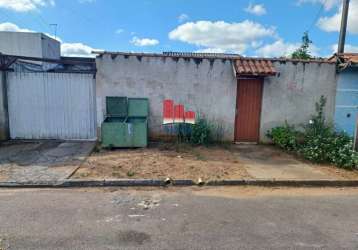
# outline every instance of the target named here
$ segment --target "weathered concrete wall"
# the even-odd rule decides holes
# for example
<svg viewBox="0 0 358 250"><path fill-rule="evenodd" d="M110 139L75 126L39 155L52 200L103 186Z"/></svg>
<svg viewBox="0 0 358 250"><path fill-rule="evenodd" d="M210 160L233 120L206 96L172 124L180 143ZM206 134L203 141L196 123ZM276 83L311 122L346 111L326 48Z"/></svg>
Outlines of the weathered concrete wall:
<svg viewBox="0 0 358 250"><path fill-rule="evenodd" d="M0 71L0 141L7 140L9 135L8 121L7 108L6 89L5 82L4 84L5 76L5 72Z"/></svg>
<svg viewBox="0 0 358 250"><path fill-rule="evenodd" d="M224 126L224 140L234 141L234 131L237 81L233 73L232 63L228 60L218 59L214 60L182 59L143 56L143 57L106 54L96 59L97 65L97 123L99 128L105 114L105 96L148 97L150 102L150 132L152 136L162 133L162 101L167 98L171 98L177 102L185 104L187 108L203 114L209 118ZM266 132L274 126L281 125L287 120L291 124L298 125L309 121L310 117L315 111L315 104L322 94L327 97L326 115L332 122L335 106L336 81L335 64L309 62L311 63L293 62L274 62L281 75L265 78L261 117L260 140L267 143Z"/></svg>
<svg viewBox="0 0 358 250"><path fill-rule="evenodd" d="M34 57L47 58L58 59L60 56L60 42L57 41L41 33L23 32L8 32L2 31L0 34L0 52L6 54L22 56Z"/></svg>
<svg viewBox="0 0 358 250"><path fill-rule="evenodd" d="M190 109L205 115L211 120L215 120L216 123L224 125L224 139L232 141L234 137L234 125L236 94L236 80L233 71L231 61L219 59L212 60L206 59L180 59L160 57L143 57L106 54L96 59L97 67L97 76L96 80L97 90L97 110L98 128L103 120L106 112L105 107L105 96L112 96L143 97L149 97L150 107L150 117L149 121L150 135L153 137L163 134L162 121L162 104L163 100L168 98L172 99L177 103L184 103L186 109Z"/></svg>
<svg viewBox="0 0 358 250"><path fill-rule="evenodd" d="M311 62L310 63L296 62L275 62L275 66L280 74L276 77L269 77L265 79L261 118L261 123L260 136L262 141L267 141L265 135L268 130L278 125L282 125L286 121L290 124L300 125L306 123L310 120L311 115L315 113L315 104L323 94L327 99L326 110L326 116L329 121L333 121L335 106L336 80L336 75L335 64Z"/></svg>

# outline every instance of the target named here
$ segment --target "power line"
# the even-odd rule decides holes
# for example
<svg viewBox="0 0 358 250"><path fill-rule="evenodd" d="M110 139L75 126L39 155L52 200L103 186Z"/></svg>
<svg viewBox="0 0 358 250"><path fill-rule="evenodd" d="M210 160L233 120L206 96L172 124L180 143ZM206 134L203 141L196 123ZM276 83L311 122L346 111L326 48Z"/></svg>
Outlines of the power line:
<svg viewBox="0 0 358 250"><path fill-rule="evenodd" d="M324 0L321 4L320 8L318 10L317 15L316 13L315 17L307 30L307 32L311 31L311 30L318 20L323 10L325 5L326 5L327 0Z"/></svg>

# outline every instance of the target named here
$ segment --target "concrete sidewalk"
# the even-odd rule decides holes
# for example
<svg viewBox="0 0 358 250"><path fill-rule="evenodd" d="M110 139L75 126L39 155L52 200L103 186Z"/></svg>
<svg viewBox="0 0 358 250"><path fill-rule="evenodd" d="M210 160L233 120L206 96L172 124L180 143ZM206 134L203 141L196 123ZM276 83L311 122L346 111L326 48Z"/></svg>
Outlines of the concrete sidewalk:
<svg viewBox="0 0 358 250"><path fill-rule="evenodd" d="M229 148L221 147L209 150L207 154L212 154L214 158L194 159L189 155L182 153L179 159L174 152L170 151L171 156L167 156L166 161L173 159L182 162L187 159L194 166L204 161L206 171L213 171L211 164L217 164L222 160L231 166L223 170L229 171L228 175L209 179L202 178L201 173L193 171L193 175L188 178L177 176L172 176L170 165L165 168L164 175L159 176L154 173L144 177L139 174L135 176L118 178L110 176L81 177L81 175L74 175L73 179L69 179L77 170L84 160L88 161L92 156L88 157L95 145L95 142L73 142L43 141L41 142L11 142L0 147L0 187L52 187L56 188L65 187L94 187L117 186L164 186L168 185L183 186L200 185L219 186L236 185L267 186L324 186L328 187L337 186L358 186L358 171L349 171L330 166L314 165L303 161L272 146L266 145L234 145ZM131 152L141 159L143 169L147 167L148 157L154 149L149 149L118 151L107 151L103 154L107 162L114 163L105 169L106 173L114 168L122 168L121 161L124 154L117 154L124 151L127 155L128 162L134 162ZM104 158L99 157L98 164L85 168L90 171L103 168ZM238 167L245 176L239 176L231 175ZM157 150L154 153L161 157L161 152ZM222 158L217 159L213 152ZM167 176L172 178L166 180Z"/></svg>
<svg viewBox="0 0 358 250"><path fill-rule="evenodd" d="M358 173L353 172L349 172L345 170L327 166L315 165L298 159L293 156L288 154L273 146L263 145L237 145L237 152L248 174L254 179L264 179L287 180L345 180L344 173L348 175L352 173L352 177L355 175L358 180Z"/></svg>
<svg viewBox="0 0 358 250"><path fill-rule="evenodd" d="M53 141L39 141L35 142L15 141L11 141L2 144L0 147L0 182L13 182L11 183L31 182L56 181L68 178L78 167L83 160L89 155L95 146L95 142L75 142Z"/></svg>

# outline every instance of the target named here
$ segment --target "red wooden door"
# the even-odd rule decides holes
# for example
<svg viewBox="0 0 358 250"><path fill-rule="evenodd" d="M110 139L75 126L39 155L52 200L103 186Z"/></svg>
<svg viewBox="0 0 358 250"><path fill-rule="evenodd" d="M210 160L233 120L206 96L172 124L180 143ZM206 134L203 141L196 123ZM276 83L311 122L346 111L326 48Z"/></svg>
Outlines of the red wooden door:
<svg viewBox="0 0 358 250"><path fill-rule="evenodd" d="M237 89L237 98L235 124L235 141L240 142L259 142L260 122L262 100L263 84L263 79L257 78L258 79L252 78L254 79L239 79Z"/></svg>

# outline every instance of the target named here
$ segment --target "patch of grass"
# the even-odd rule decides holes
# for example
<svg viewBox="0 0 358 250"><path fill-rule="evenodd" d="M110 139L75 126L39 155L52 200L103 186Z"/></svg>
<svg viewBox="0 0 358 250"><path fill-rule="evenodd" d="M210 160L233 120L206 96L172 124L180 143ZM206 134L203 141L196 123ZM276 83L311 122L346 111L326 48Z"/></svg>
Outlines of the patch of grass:
<svg viewBox="0 0 358 250"><path fill-rule="evenodd" d="M89 173L85 172L82 172L78 175L81 175L79 176L84 178L89 176Z"/></svg>
<svg viewBox="0 0 358 250"><path fill-rule="evenodd" d="M133 177L136 173L134 171L130 170L127 172L127 176L129 177Z"/></svg>

